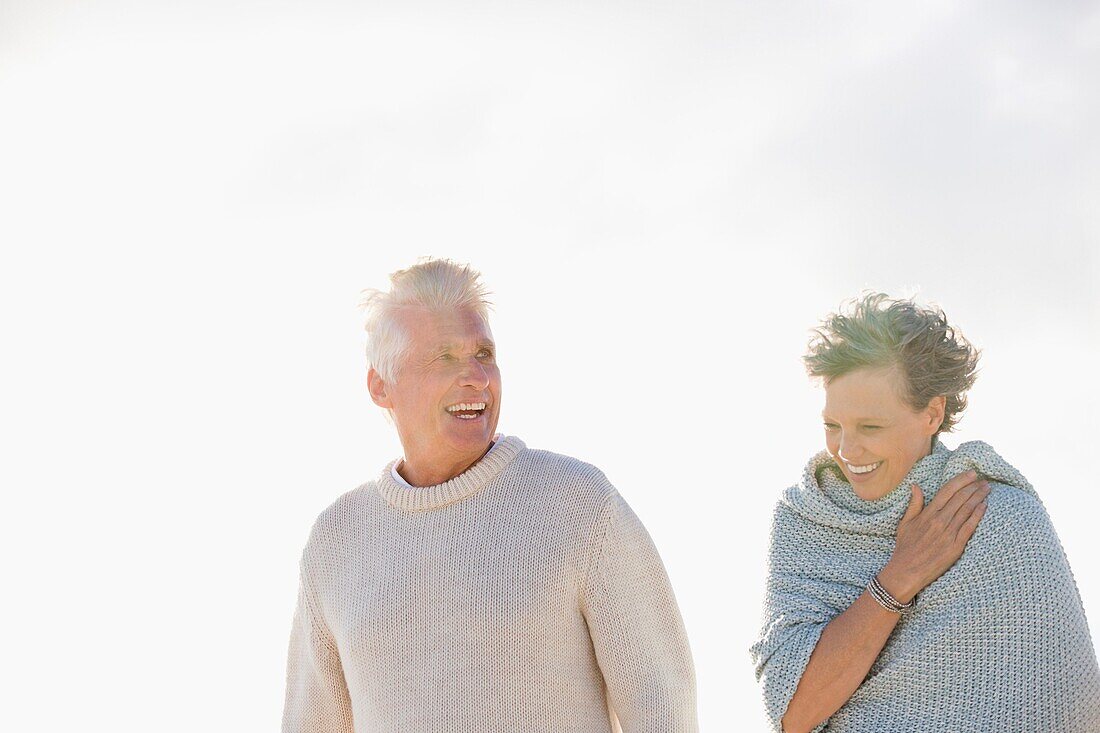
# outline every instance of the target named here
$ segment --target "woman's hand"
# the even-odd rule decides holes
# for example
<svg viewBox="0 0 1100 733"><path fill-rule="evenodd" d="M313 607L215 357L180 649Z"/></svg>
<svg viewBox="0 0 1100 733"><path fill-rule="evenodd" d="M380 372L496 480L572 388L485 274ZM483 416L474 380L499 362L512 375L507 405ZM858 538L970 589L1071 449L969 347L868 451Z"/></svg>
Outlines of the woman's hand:
<svg viewBox="0 0 1100 733"><path fill-rule="evenodd" d="M943 574L958 560L984 514L990 487L984 479L979 479L975 471L970 470L956 476L947 482L928 505L924 506L923 494L918 485L913 485L910 503L898 526L895 550L890 560L879 574L879 582L900 602L907 603L920 591Z"/></svg>

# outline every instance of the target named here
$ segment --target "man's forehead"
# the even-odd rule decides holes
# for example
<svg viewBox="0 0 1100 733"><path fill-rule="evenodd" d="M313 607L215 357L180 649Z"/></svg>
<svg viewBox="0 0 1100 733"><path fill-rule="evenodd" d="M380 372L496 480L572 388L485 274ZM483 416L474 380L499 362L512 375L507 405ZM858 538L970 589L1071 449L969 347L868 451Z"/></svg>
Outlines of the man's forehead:
<svg viewBox="0 0 1100 733"><path fill-rule="evenodd" d="M445 335L433 343L438 347L443 348L457 348L466 345L489 346L495 346L495 343L490 333L486 330L479 330L475 332L463 334Z"/></svg>
<svg viewBox="0 0 1100 733"><path fill-rule="evenodd" d="M469 310L431 310L424 308L409 309L402 314L402 321L413 341L422 346L429 347L453 347L471 343L482 345L494 345L494 340L488 323L478 312Z"/></svg>

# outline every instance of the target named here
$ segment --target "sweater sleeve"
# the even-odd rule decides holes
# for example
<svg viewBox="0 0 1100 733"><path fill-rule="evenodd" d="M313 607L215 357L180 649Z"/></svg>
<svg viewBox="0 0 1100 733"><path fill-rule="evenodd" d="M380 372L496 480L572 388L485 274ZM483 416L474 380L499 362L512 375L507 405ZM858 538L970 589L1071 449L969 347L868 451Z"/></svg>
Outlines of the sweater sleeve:
<svg viewBox="0 0 1100 733"><path fill-rule="evenodd" d="M782 719L825 626L837 615L837 610L821 597L828 591L787 562L790 546L799 544L797 539L789 536L787 524L781 511L777 510L773 522L768 560L768 569L762 631L750 650L756 677L762 687L766 712L773 733L782 733ZM828 723L828 718L815 728L815 732L825 730Z"/></svg>
<svg viewBox="0 0 1100 733"><path fill-rule="evenodd" d="M607 687L609 701L625 733L696 733L697 726L694 670L686 634L673 591L654 544L641 522L615 491L606 504L590 561L583 596L583 607L597 659Z"/></svg>
<svg viewBox="0 0 1100 733"><path fill-rule="evenodd" d="M298 600L291 633L288 657L286 695L282 729L284 733L354 733L351 703L336 643L318 608L306 571L303 566Z"/></svg>

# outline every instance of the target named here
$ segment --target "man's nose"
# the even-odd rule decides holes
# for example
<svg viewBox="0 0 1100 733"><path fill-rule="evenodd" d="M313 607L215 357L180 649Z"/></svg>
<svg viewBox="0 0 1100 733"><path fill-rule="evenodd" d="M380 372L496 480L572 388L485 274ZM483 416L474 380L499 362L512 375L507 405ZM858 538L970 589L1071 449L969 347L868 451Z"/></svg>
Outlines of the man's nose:
<svg viewBox="0 0 1100 733"><path fill-rule="evenodd" d="M489 376L488 371L485 366L476 358L472 358L465 361L460 377L460 386L470 386L479 390L485 390L489 382Z"/></svg>

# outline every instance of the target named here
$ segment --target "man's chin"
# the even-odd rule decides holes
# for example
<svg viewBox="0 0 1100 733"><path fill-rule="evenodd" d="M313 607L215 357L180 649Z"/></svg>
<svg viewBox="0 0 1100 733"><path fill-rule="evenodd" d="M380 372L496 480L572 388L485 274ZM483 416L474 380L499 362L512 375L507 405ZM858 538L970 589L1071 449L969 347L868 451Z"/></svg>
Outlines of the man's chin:
<svg viewBox="0 0 1100 733"><path fill-rule="evenodd" d="M448 441L456 452L468 456L472 456L475 461L484 455L490 447L494 436L488 429L486 425L480 430L464 430L459 434L451 434Z"/></svg>

